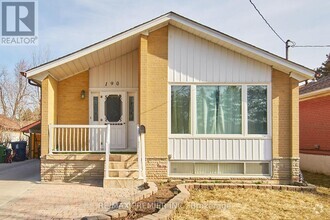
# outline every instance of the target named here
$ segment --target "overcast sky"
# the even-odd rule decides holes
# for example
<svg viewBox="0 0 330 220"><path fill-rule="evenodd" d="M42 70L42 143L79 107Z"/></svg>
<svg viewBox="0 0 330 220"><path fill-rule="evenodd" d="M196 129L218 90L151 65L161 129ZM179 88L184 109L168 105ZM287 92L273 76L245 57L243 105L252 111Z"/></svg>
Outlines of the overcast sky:
<svg viewBox="0 0 330 220"><path fill-rule="evenodd" d="M268 27L251 5L248 0L204 0L200 1L188 0L176 0L172 1L152 0L147 1L131 0L58 0L54 1L48 0L38 1L39 46L0 46L0 67L4 66L11 70L16 62L22 59L30 60L32 52L49 48L51 59L67 54L149 20L167 12L172 11L263 49L281 56L285 57L285 46ZM330 0L252 0L276 31L285 39L295 41L297 45L321 45L330 44L330 33L329 22ZM310 68L316 68L326 59L325 55L330 52L330 48L291 48L289 55L289 59Z"/></svg>

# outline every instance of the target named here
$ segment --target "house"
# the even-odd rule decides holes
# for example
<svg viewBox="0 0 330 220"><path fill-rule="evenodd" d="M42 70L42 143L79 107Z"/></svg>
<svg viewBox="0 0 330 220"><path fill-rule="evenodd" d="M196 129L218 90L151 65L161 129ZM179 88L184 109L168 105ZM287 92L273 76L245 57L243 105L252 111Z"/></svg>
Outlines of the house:
<svg viewBox="0 0 330 220"><path fill-rule="evenodd" d="M37 67L27 70L24 74L31 80L41 85L42 91L41 166L41 177L43 181L78 181L104 179L104 186L113 186L123 180L129 180L133 177L150 180L160 180L189 178L196 179L224 179L289 183L298 180L299 168L299 82L313 77L314 72L308 68L282 58L172 12L170 12L119 34ZM144 125L144 129L136 129L140 125Z"/></svg>
<svg viewBox="0 0 330 220"><path fill-rule="evenodd" d="M17 141L21 140L25 138L21 132L20 131L20 124L16 121L7 117L7 116L0 114L0 143L9 143L13 141Z"/></svg>
<svg viewBox="0 0 330 220"><path fill-rule="evenodd" d="M300 158L301 158L300 165L303 170L330 175L330 141L329 137L330 131L330 76L325 76L315 82L312 82L300 87L300 100L299 104L300 110Z"/></svg>
<svg viewBox="0 0 330 220"><path fill-rule="evenodd" d="M36 158L40 158L41 137L41 122L42 121L38 120L23 127L19 130L24 133L23 134L27 133L29 134L28 143L29 148L28 157L31 159Z"/></svg>

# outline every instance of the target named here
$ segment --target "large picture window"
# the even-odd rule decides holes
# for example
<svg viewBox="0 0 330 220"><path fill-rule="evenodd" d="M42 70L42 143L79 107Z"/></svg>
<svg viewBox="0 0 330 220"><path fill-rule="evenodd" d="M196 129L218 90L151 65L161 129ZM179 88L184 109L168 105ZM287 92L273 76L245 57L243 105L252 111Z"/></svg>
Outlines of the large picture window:
<svg viewBox="0 0 330 220"><path fill-rule="evenodd" d="M269 113L268 104L269 101L267 97L268 93L268 85L241 85L171 85L171 134L213 135L268 135L268 117Z"/></svg>
<svg viewBox="0 0 330 220"><path fill-rule="evenodd" d="M197 123L196 134L242 134L242 105L241 86L196 86L196 107Z"/></svg>
<svg viewBox="0 0 330 220"><path fill-rule="evenodd" d="M261 86L257 85L259 86L248 86L247 89L247 93L248 113L248 134L267 134L267 86Z"/></svg>
<svg viewBox="0 0 330 220"><path fill-rule="evenodd" d="M191 97L190 93L190 86L172 86L171 89L171 133L174 134L186 134L190 133L190 105L191 107L190 101Z"/></svg>

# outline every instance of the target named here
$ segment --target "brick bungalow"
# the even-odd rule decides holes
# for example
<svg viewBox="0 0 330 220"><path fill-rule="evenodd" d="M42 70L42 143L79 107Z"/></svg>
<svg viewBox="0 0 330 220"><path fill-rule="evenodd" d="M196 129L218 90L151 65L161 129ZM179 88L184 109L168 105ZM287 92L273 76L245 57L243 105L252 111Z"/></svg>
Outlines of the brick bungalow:
<svg viewBox="0 0 330 220"><path fill-rule="evenodd" d="M230 179L234 181L261 181L277 183L290 183L297 180L299 171L299 82L313 77L314 72L307 68L174 13L170 12L147 22L65 56L26 71L26 76L42 86L41 175L43 181L79 181L104 179L104 186L115 186L135 180L197 179ZM139 125L144 125L146 130L144 135Z"/></svg>
<svg viewBox="0 0 330 220"><path fill-rule="evenodd" d="M330 137L329 139L330 131L330 76L326 76L315 82L312 82L300 87L300 101L299 105L300 109L300 155L301 159L300 164L302 169L313 172L321 173L330 175Z"/></svg>

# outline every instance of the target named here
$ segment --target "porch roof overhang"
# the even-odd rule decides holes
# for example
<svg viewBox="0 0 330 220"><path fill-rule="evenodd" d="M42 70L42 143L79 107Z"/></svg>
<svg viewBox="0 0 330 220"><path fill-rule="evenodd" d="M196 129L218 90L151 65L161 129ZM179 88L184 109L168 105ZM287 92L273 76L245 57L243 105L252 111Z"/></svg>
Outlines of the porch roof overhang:
<svg viewBox="0 0 330 220"><path fill-rule="evenodd" d="M139 47L139 36L142 34L148 35L148 33L170 24L205 39L246 56L264 63L289 75L299 81L310 79L314 77L314 71L297 63L287 60L281 57L230 36L177 14L173 12L170 12L137 26L99 42L91 45L69 54L41 65L30 69L25 72L28 78L40 83L46 77L50 75L57 80L62 80L101 64L121 55L131 51Z"/></svg>
<svg viewBox="0 0 330 220"><path fill-rule="evenodd" d="M39 120L37 121L32 123L25 126L20 129L21 132L30 133L41 133L41 120Z"/></svg>

